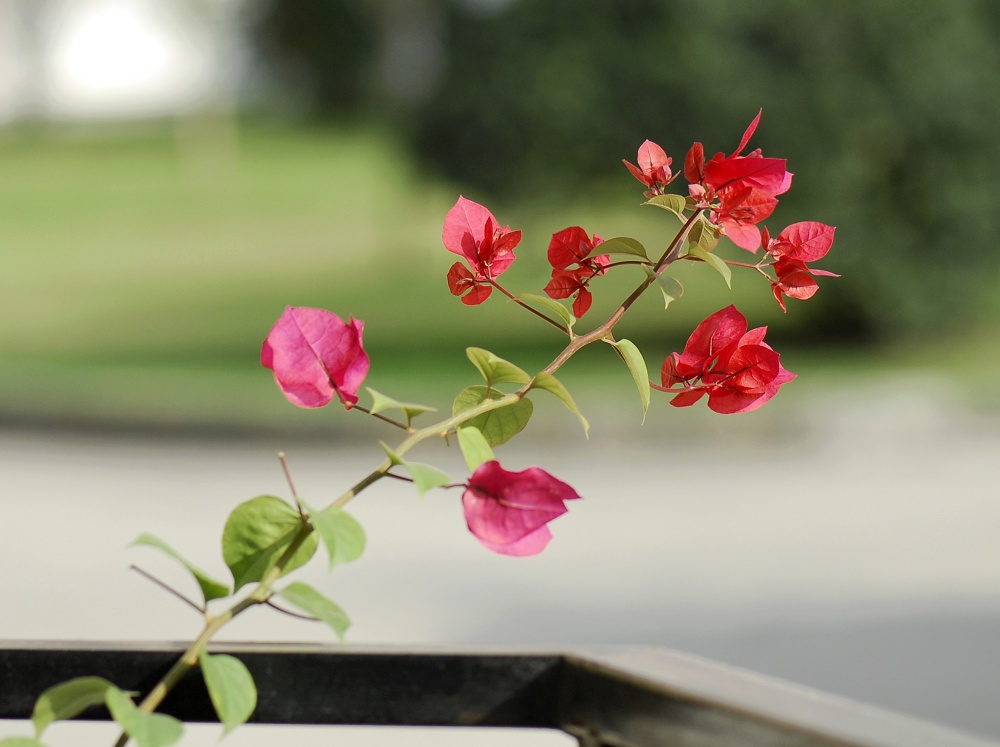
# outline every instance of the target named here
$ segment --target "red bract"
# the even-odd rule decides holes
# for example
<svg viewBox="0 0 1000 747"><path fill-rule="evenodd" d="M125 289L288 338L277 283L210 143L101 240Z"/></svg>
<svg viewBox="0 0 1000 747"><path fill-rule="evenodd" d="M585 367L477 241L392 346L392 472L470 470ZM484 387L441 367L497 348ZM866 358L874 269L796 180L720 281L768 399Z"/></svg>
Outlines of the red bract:
<svg viewBox="0 0 1000 747"><path fill-rule="evenodd" d="M573 226L553 234L548 250L548 259L553 268L552 279L544 289L547 295L554 299L568 298L575 293L576 297L573 304L573 314L580 319L589 309L592 303L592 294L587 286L592 278L605 273L611 257L606 254L590 256L596 247L603 242L602 238L595 234L592 239L580 226Z"/></svg>
<svg viewBox="0 0 1000 747"><path fill-rule="evenodd" d="M755 252L761 244L760 234L755 225L770 215L777 203L776 196L787 191L791 185L792 175L786 168L786 159L764 158L759 149L740 156L755 131L761 116L759 112L744 133L737 149L729 156L719 153L706 163L702 143L695 143L686 155L684 174L690 183L689 192L704 207L712 207L711 218L732 241L742 248Z"/></svg>
<svg viewBox="0 0 1000 747"><path fill-rule="evenodd" d="M740 189L727 188L719 194L720 206L712 212L712 219L720 228L722 233L738 246L755 253L761 245L761 233L756 224L768 217L774 210L778 202L776 198L759 189L745 187Z"/></svg>
<svg viewBox="0 0 1000 747"><path fill-rule="evenodd" d="M462 498L465 517L469 529L485 547L497 553L515 556L527 556L540 553L552 537L546 524L567 511L565 501L580 498L574 489L538 467L534 467L518 472L505 471L497 461L489 461L479 466L472 475Z"/></svg>
<svg viewBox="0 0 1000 747"><path fill-rule="evenodd" d="M369 370L370 361L363 348L362 337L364 323L351 317L346 323L336 315L326 310L306 307L287 307L268 335L262 346L261 361L264 367L272 370L279 387L290 402L303 408L315 408L328 405L336 395L348 410L358 402L357 393Z"/></svg>
<svg viewBox="0 0 1000 747"><path fill-rule="evenodd" d="M813 276L825 276L840 277L834 273L809 267L806 263L823 258L829 252L834 239L835 227L812 221L794 223L784 229L776 239L770 239L765 230L764 237L765 250L775 259L774 268L776 279L771 283L772 292L783 311L787 311L783 296L803 300L813 297L819 287Z"/></svg>
<svg viewBox="0 0 1000 747"><path fill-rule="evenodd" d="M623 163L636 178L647 187L646 196L651 197L663 193L662 189L678 176L671 173L672 160L659 145L647 139L638 149L637 158L638 167L623 159Z"/></svg>
<svg viewBox="0 0 1000 747"><path fill-rule="evenodd" d="M760 110L745 132L737 149L729 157L718 152L704 167L703 177L700 181L706 186L718 192L728 187L759 189L773 196L784 193L791 185L792 174L786 171L786 159L764 158L758 148L745 156L740 155L754 133L759 123L762 113Z"/></svg>
<svg viewBox="0 0 1000 747"><path fill-rule="evenodd" d="M674 394L671 404L677 407L691 406L707 393L709 408L716 412L730 414L757 409L778 392L780 386L796 377L781 366L779 354L763 341L766 326L747 331L747 319L732 305L709 316L697 327L688 340L682 353L673 353L665 359L661 369L661 385L651 384L654 388Z"/></svg>
<svg viewBox="0 0 1000 747"><path fill-rule="evenodd" d="M467 294L461 299L468 305L476 305L486 300L492 292L491 281L503 273L515 259L513 251L521 239L521 231L511 231L509 226L499 227L492 213L484 206L460 196L446 216L442 234L443 243L446 249L465 258L471 270L457 263L450 268L448 275L449 288L453 295Z"/></svg>

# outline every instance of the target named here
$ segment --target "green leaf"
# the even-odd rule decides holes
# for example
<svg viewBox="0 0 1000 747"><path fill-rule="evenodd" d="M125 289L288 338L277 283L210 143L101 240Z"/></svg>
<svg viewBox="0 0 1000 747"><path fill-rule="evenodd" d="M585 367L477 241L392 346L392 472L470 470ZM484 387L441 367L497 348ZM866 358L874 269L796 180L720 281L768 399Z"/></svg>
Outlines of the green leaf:
<svg viewBox="0 0 1000 747"><path fill-rule="evenodd" d="M693 224L688 234L688 241L692 244L696 244L700 246L707 252L711 252L718 244L720 239L718 232L703 218Z"/></svg>
<svg viewBox="0 0 1000 747"><path fill-rule="evenodd" d="M602 242L595 251L595 253L604 254L622 254L638 256L644 259L649 259L648 255L644 247L638 240L628 237L615 237Z"/></svg>
<svg viewBox="0 0 1000 747"><path fill-rule="evenodd" d="M403 466L407 464L404 459L395 453L395 451L384 442L380 441L380 444L385 452L390 461L393 466Z"/></svg>
<svg viewBox="0 0 1000 747"><path fill-rule="evenodd" d="M533 411L533 404L525 397L504 407L484 413L466 421L461 425L477 428L482 434L490 446L499 446L508 441L523 430L531 418ZM453 415L457 415L464 411L476 406L489 399L499 399L503 393L490 387L478 385L466 388L459 393L453 404Z"/></svg>
<svg viewBox="0 0 1000 747"><path fill-rule="evenodd" d="M108 689L105 695L105 703L113 718L136 743L138 747L166 747L177 742L183 734L183 724L175 718L160 713L145 713L135 706L129 697L115 686Z"/></svg>
<svg viewBox="0 0 1000 747"><path fill-rule="evenodd" d="M277 562L292 542L302 524L302 520L297 511L277 497L264 495L254 498L238 506L230 515L224 528L222 541L223 557L234 578L234 591L251 582L260 581L268 570ZM318 545L318 538L313 533L303 543L283 569L282 575L303 565L311 559Z"/></svg>
<svg viewBox="0 0 1000 747"><path fill-rule="evenodd" d="M394 409L402 410L408 421L421 413L435 411L437 408L418 404L401 402L380 393L369 387L365 387L372 398L373 402L370 410L373 415L387 410Z"/></svg>
<svg viewBox="0 0 1000 747"><path fill-rule="evenodd" d="M0 742L0 747L47 747L44 744L36 739L24 737L12 737L1 740Z"/></svg>
<svg viewBox="0 0 1000 747"><path fill-rule="evenodd" d="M664 308L667 309L671 303L679 298L683 295L683 286L674 277L658 274L648 267L642 267L648 277L654 280L662 293L664 301Z"/></svg>
<svg viewBox="0 0 1000 747"><path fill-rule="evenodd" d="M276 593L295 607L318 620L327 624L337 635L342 640L347 629L350 625L350 620L342 608L309 585L299 582L294 582Z"/></svg>
<svg viewBox="0 0 1000 747"><path fill-rule="evenodd" d="M531 380L531 376L519 367L507 361L484 349L470 346L466 351L467 356L480 372L489 386L504 383L526 384Z"/></svg>
<svg viewBox="0 0 1000 747"><path fill-rule="evenodd" d="M390 461L395 466L401 466L408 470L419 495L423 496L427 491L436 487L442 487L450 484L450 478L443 472L429 465L405 460L397 454L384 442L380 442Z"/></svg>
<svg viewBox="0 0 1000 747"><path fill-rule="evenodd" d="M158 549L185 567L193 576L201 589L205 602L225 597L231 594L228 585L216 580L189 562L164 542L155 536L143 533L131 544L149 546Z"/></svg>
<svg viewBox="0 0 1000 747"><path fill-rule="evenodd" d="M662 195L658 195L648 200L645 204L660 207L676 215L682 222L688 220L683 212L687 205L687 198L677 194L666 194Z"/></svg>
<svg viewBox="0 0 1000 747"><path fill-rule="evenodd" d="M470 472L474 472L481 464L495 459L492 449L481 432L476 427L461 427L456 431L460 447Z"/></svg>
<svg viewBox="0 0 1000 747"><path fill-rule="evenodd" d="M540 306L556 314L563 322L568 330L571 330L576 321L575 316L562 304L557 301L546 296L525 293L517 295L517 299Z"/></svg>
<svg viewBox="0 0 1000 747"><path fill-rule="evenodd" d="M693 256L705 262L715 269L723 278L731 289L731 270L727 264L717 256L706 251L699 244L689 244L688 249L688 255Z"/></svg>
<svg viewBox="0 0 1000 747"><path fill-rule="evenodd" d="M657 276L657 284L663 296L665 309L669 307L670 303L682 297L684 292L684 289L681 283L673 277L665 275Z"/></svg>
<svg viewBox="0 0 1000 747"><path fill-rule="evenodd" d="M329 558L329 570L333 569L335 565L354 561L362 555L366 542L366 535L361 525L343 509L332 506L321 511L317 511L303 504L309 513L313 526L327 550Z"/></svg>
<svg viewBox="0 0 1000 747"><path fill-rule="evenodd" d="M644 420L650 401L650 391L648 370L642 354L634 343L627 339L622 339L612 343L617 353L626 364L632 376L638 390L642 406Z"/></svg>
<svg viewBox="0 0 1000 747"><path fill-rule="evenodd" d="M40 737L47 726L55 720L72 719L90 707L104 704L107 690L116 686L104 678L92 676L86 676L72 679L49 688L42 693L35 703L31 719L34 725L36 737Z"/></svg>
<svg viewBox="0 0 1000 747"><path fill-rule="evenodd" d="M552 375L543 373L539 373L533 380L530 389L542 389L553 394L561 400L567 407L572 412L578 417L584 429L585 433L589 438L589 423L579 409L571 396L562 383Z"/></svg>
<svg viewBox="0 0 1000 747"><path fill-rule="evenodd" d="M451 482L449 476L440 470L432 466L426 464L413 462L406 462L405 466L409 471L419 495L422 496L429 490L434 488L448 486Z"/></svg>
<svg viewBox="0 0 1000 747"><path fill-rule="evenodd" d="M247 721L255 709L257 701L257 691L252 675L241 661L230 655L211 655L204 651L199 654L199 662L210 698L217 715L224 728L223 735L227 734L233 729Z"/></svg>

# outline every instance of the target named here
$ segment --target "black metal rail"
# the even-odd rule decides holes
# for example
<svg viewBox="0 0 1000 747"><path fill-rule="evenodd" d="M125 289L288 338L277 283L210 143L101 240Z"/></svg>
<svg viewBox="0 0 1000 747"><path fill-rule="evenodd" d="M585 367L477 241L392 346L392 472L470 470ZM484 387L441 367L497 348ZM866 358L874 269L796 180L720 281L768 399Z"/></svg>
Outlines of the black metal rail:
<svg viewBox="0 0 1000 747"><path fill-rule="evenodd" d="M212 652L237 655L252 672L258 687L258 705L251 722L272 724L529 727L558 729L575 736L583 747L1000 747L1000 743L662 649L634 648L543 651L428 649L419 651L288 644L230 645L213 646ZM100 675L126 690L147 691L179 655L181 645L0 642L0 719L29 719L36 696L48 687L75 676ZM187 721L215 721L200 675L193 673L183 680L161 710ZM106 720L108 714L95 708L87 717Z"/></svg>

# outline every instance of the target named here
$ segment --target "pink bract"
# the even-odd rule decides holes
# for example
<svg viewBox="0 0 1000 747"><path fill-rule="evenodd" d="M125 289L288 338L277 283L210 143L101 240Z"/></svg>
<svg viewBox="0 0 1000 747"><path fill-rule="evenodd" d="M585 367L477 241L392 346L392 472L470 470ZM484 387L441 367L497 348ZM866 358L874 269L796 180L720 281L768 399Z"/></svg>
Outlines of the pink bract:
<svg viewBox="0 0 1000 747"><path fill-rule="evenodd" d="M337 396L348 410L358 401L357 393L369 370L370 361L363 347L362 335L364 323L351 317L348 323L326 310L307 307L287 307L262 345L261 360L263 366L273 371L277 384L288 400L299 407L316 408L327 405Z"/></svg>
<svg viewBox="0 0 1000 747"><path fill-rule="evenodd" d="M672 160L659 145L647 139L639 148L637 154L637 166L625 160L622 161L636 179L648 187L647 195L651 196L662 193L662 187L670 183L676 176L671 171Z"/></svg>
<svg viewBox="0 0 1000 747"><path fill-rule="evenodd" d="M547 523L567 512L565 501L580 498L574 489L538 467L531 467L519 472L506 471L496 460L481 464L473 474L463 495L463 507L468 528L484 546L497 553L515 556L526 556L540 553L551 538Z"/></svg>

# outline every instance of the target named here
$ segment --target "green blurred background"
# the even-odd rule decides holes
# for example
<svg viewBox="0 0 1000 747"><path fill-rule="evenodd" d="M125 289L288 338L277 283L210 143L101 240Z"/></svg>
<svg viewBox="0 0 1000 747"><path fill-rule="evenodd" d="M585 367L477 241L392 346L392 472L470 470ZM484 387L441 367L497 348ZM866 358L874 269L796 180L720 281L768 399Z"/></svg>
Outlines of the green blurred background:
<svg viewBox="0 0 1000 747"><path fill-rule="evenodd" d="M834 249L821 266L844 277L821 280L820 294L782 314L759 277L737 273L732 293L705 267L683 268L686 295L664 314L658 299L647 299L623 325L622 334L641 343L651 367L683 343L695 322L734 301L756 326L766 324L804 388L854 381L903 366L929 371L984 403L994 402L991 371L1000 360L997 164L1000 158L1000 5L983 0L808 3L786 0L734 3L705 1L303 0L188 1L146 15L164 28L212 43L211 84L147 109L61 107L50 58L69 37L68 3L11 0L2 8L18 38L0 141L0 420L7 424L218 429L250 433L261 428L336 429L339 422L287 407L258 363L259 344L286 304L319 306L364 320L373 366L369 384L398 398L442 404L472 376L463 347L480 344L529 368L546 363L561 345L556 333L499 300L468 309L447 292L444 276L453 259L439 245L443 216L459 193L489 205L500 221L525 231L508 287L538 293L547 279L545 251L550 233L575 223L606 237L627 233L654 247L666 243L675 225L667 214L640 208L641 188L621 165L647 137L663 145L679 165L692 141L730 153L759 107L765 112L753 145L788 161L796 181L768 224L774 229L807 218L839 226ZM634 398L626 373L607 351L595 351L567 374L576 386ZM637 280L624 271L596 285L595 319L615 305ZM135 31L99 1L105 53Z"/></svg>

